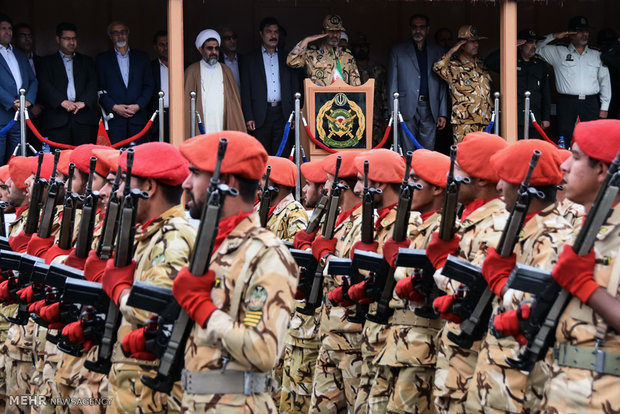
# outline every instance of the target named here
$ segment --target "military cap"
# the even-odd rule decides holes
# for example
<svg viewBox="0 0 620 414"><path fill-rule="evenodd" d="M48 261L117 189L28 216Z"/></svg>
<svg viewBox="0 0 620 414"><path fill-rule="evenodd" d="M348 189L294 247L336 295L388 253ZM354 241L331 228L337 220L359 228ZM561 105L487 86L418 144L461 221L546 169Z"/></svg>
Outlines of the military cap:
<svg viewBox="0 0 620 414"><path fill-rule="evenodd" d="M12 180L18 189L25 190L27 187L25 183L25 180L32 175L31 170L31 163L32 159L36 159L38 157L30 157L14 156L9 161L9 175Z"/></svg>
<svg viewBox="0 0 620 414"><path fill-rule="evenodd" d="M473 40L471 41L487 39L487 37L479 36L478 32L476 27L472 25L464 25L459 27L458 33L457 35L457 39L462 40Z"/></svg>
<svg viewBox="0 0 620 414"><path fill-rule="evenodd" d="M197 136L184 141L179 148L182 155L195 167L206 172L214 172L220 138L226 138L228 142L223 162L220 170L222 174L233 174L245 178L258 180L263 176L268 157L267 153L261 143L253 137L245 133L237 131L220 131Z"/></svg>
<svg viewBox="0 0 620 414"><path fill-rule="evenodd" d="M97 157L92 151L96 149L109 149L110 147L92 144L88 144L84 145L81 145L75 148L70 158L70 162L74 162L76 169L88 175L90 166L90 158L93 156ZM98 159L95 168L96 173L104 177L107 176L108 172L107 165Z"/></svg>
<svg viewBox="0 0 620 414"><path fill-rule="evenodd" d="M327 31L345 31L345 28L343 26L341 17L337 15L332 15L330 14L325 17L323 21L323 29Z"/></svg>
<svg viewBox="0 0 620 414"><path fill-rule="evenodd" d="M338 175L339 178L357 178L357 170L354 161L357 156L361 154L361 151L350 151L341 151L330 155L324 159L322 167L323 167L324 172L333 176L335 175L337 157L341 155L342 159Z"/></svg>
<svg viewBox="0 0 620 414"><path fill-rule="evenodd" d="M120 150L114 149L109 147L105 148L97 148L93 149L93 154L97 159L97 167L101 162L106 172L104 175L111 173L116 174L118 167L118 160L120 156Z"/></svg>
<svg viewBox="0 0 620 414"><path fill-rule="evenodd" d="M521 140L508 146L491 157L490 161L492 165L496 170L499 178L516 185L521 184L527 173L532 155L534 150L539 150L541 154L537 164L533 171L529 185L537 186L556 185L561 182L563 175L560 168L562 162L557 150L553 144L537 139Z"/></svg>
<svg viewBox="0 0 620 414"><path fill-rule="evenodd" d="M517 40L522 40L529 41L534 40L536 41L541 40L545 37L541 36L538 36L534 30L530 28L527 28L522 30L517 33Z"/></svg>
<svg viewBox="0 0 620 414"><path fill-rule="evenodd" d="M573 140L585 154L594 159L602 161L606 163L611 163L620 149L620 120L608 119L600 119L592 121L578 123L575 127L573 134Z"/></svg>
<svg viewBox="0 0 620 414"><path fill-rule="evenodd" d="M558 154L559 155L562 162L566 161L566 160L572 156L572 152L569 150L562 148L557 148Z"/></svg>
<svg viewBox="0 0 620 414"><path fill-rule="evenodd" d="M412 157L412 167L415 174L422 179L427 182L438 187L445 188L447 183L447 177L450 167L450 157L447 156L438 152L425 149L419 149L414 151Z"/></svg>
<svg viewBox="0 0 620 414"><path fill-rule="evenodd" d="M313 160L304 163L300 166L302 174L307 181L320 184L327 182L327 174L324 170L322 164L325 158L320 160Z"/></svg>
<svg viewBox="0 0 620 414"><path fill-rule="evenodd" d="M41 167L40 173L40 177L49 180L51 176L53 169L54 159L54 155L51 153L44 153L43 161ZM36 174L38 167L38 156L31 158L30 165L30 170L31 174Z"/></svg>
<svg viewBox="0 0 620 414"><path fill-rule="evenodd" d="M1 167L0 168L0 181L5 184L10 176L9 170L9 166L8 164Z"/></svg>
<svg viewBox="0 0 620 414"><path fill-rule="evenodd" d="M478 178L493 182L500 181L495 169L491 167L489 160L494 154L508 146L505 140L497 135L483 132L474 132L466 135L463 141L457 145L457 155L456 160L459 166L469 175Z"/></svg>
<svg viewBox="0 0 620 414"><path fill-rule="evenodd" d="M403 158L397 152L382 148L380 149L375 149L362 153L355 158L354 163L359 174L364 174L364 161L369 160L369 172L368 176L371 181L382 183L400 183L403 179L406 167Z"/></svg>
<svg viewBox="0 0 620 414"><path fill-rule="evenodd" d="M290 187L295 187L298 175L298 172L296 164L286 158L273 156L269 156L267 162L266 167L271 165L271 170L269 180L279 185Z"/></svg>
<svg viewBox="0 0 620 414"><path fill-rule="evenodd" d="M568 31L583 31L588 30L593 28L589 25L588 19L584 16L573 16L569 21L567 27Z"/></svg>
<svg viewBox="0 0 620 414"><path fill-rule="evenodd" d="M133 147L134 153L132 171L132 175L138 176L144 178L151 178L161 183L173 186L180 186L189 174L189 167L187 162L174 145L163 142L150 142ZM119 158L119 164L124 171L126 171L127 165L127 151L124 151Z"/></svg>
<svg viewBox="0 0 620 414"><path fill-rule="evenodd" d="M63 175L68 176L69 172L70 157L73 150L69 149L66 149L61 151L57 168Z"/></svg>

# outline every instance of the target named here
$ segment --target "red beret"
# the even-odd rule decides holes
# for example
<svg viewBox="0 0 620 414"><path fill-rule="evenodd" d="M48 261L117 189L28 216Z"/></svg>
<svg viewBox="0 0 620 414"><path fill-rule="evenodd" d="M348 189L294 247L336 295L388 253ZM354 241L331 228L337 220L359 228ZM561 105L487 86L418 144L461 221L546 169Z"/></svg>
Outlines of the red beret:
<svg viewBox="0 0 620 414"><path fill-rule="evenodd" d="M31 170L31 162L33 159L37 160L37 157L29 157L15 156L10 159L9 164L9 175L12 180L18 189L25 190L27 187L25 183L25 180L32 175Z"/></svg>
<svg viewBox="0 0 620 414"><path fill-rule="evenodd" d="M270 182L289 187L295 187L298 174L298 172L296 164L285 158L273 156L269 156L266 167L271 165Z"/></svg>
<svg viewBox="0 0 620 414"><path fill-rule="evenodd" d="M529 140L522 140L515 142L491 157L491 161L492 167L496 169L498 176L502 179L513 184L521 184L527 173L532 155L534 150L539 150L541 155L531 177L530 184L534 186L556 185L561 182L563 175L560 168L562 162L556 148L553 144L537 139L531 139Z"/></svg>
<svg viewBox="0 0 620 414"><path fill-rule="evenodd" d="M42 164L40 173L40 177L49 180L53 170L54 158L54 154L50 153L44 153L44 156ZM31 174L36 174L38 167L38 156L32 157L31 164L30 163Z"/></svg>
<svg viewBox="0 0 620 414"><path fill-rule="evenodd" d="M507 142L504 139L497 135L484 132L474 132L466 135L463 141L457 145L457 155L456 160L459 166L470 176L493 182L499 181L496 171L490 165L489 160L494 154L508 146Z"/></svg>
<svg viewBox="0 0 620 414"><path fill-rule="evenodd" d="M438 187L445 188L447 181L447 177L450 167L450 157L435 151L432 151L424 149L419 149L414 151L412 157L412 167L415 174L425 181Z"/></svg>
<svg viewBox="0 0 620 414"><path fill-rule="evenodd" d="M57 168L63 175L67 176L69 173L70 156L73 151L74 150L68 149L61 151Z"/></svg>
<svg viewBox="0 0 620 414"><path fill-rule="evenodd" d="M327 174L323 168L323 163L325 159L325 158L319 160L313 160L304 163L300 166L302 174L307 181L314 183L321 184L327 182Z"/></svg>
<svg viewBox="0 0 620 414"><path fill-rule="evenodd" d="M573 140L585 154L594 159L608 163L612 163L616 155L620 149L620 120L610 119L601 119L596 121L580 122L575 126L573 134Z"/></svg>
<svg viewBox="0 0 620 414"><path fill-rule="evenodd" d="M403 179L406 167L405 162L402 157L397 152L382 148L380 149L374 149L363 153L357 156L354 161L355 166L359 174L364 174L364 161L369 160L369 179L376 182L383 183L401 183Z"/></svg>
<svg viewBox="0 0 620 414"><path fill-rule="evenodd" d="M182 156L177 147L171 144L163 142L151 142L142 144L133 147L134 153L132 171L132 175L138 176L144 178L151 178L161 183L173 186L180 186L189 174L189 167L188 163ZM126 171L127 151L123 151L118 161L123 171Z"/></svg>
<svg viewBox="0 0 620 414"><path fill-rule="evenodd" d="M357 169L354 162L356 157L363 153L360 151L341 151L337 153L331 154L324 159L323 164L323 170L328 174L335 176L336 160L338 156L342 157L341 165L338 174L339 178L357 178Z"/></svg>
<svg viewBox="0 0 620 414"><path fill-rule="evenodd" d="M118 167L118 160L120 156L120 150L114 149L107 147L106 149L98 148L93 149L93 154L97 159L97 167L99 167L100 162L104 167L105 173L101 175L107 176L110 172L116 174Z"/></svg>
<svg viewBox="0 0 620 414"><path fill-rule="evenodd" d="M194 166L202 171L213 172L215 168L217 159L217 152L220 138L226 138L228 142L226 151L220 170L222 174L232 174L249 179L259 180L264 174L268 155L261 143L253 137L245 133L237 131L219 131L194 137L187 140L180 145L179 149L184 157Z"/></svg>
<svg viewBox="0 0 620 414"><path fill-rule="evenodd" d="M559 155L562 162L566 161L566 160L572 156L572 152L569 150L561 148L557 148L558 154Z"/></svg>
<svg viewBox="0 0 620 414"><path fill-rule="evenodd" d="M9 166L8 164L1 167L0 168L0 180L1 182L6 184L7 181L10 176L9 171Z"/></svg>
<svg viewBox="0 0 620 414"><path fill-rule="evenodd" d="M111 149L103 145L87 144L85 145L81 145L75 148L72 154L71 153L70 161L74 163L76 168L85 174L89 174L90 162L90 157L95 156L92 150L99 149ZM107 166L104 163L97 160L95 170L98 174L103 176L107 176L108 172Z"/></svg>

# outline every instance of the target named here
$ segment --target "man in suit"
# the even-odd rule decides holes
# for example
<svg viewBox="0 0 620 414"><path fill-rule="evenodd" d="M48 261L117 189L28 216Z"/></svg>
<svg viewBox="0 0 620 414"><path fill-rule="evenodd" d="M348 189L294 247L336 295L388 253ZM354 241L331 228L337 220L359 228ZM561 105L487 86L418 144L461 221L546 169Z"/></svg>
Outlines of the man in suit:
<svg viewBox="0 0 620 414"><path fill-rule="evenodd" d="M294 107L294 93L300 90L300 82L297 73L286 65L286 54L280 51L278 47L279 37L279 24L275 18L267 17L262 20L259 25L259 32L262 42L262 46L246 55L241 73L242 87L241 93L243 113L246 121L247 129L262 143L269 155L275 155L282 139L285 124ZM293 140L289 138L282 154L287 157L293 144Z"/></svg>
<svg viewBox="0 0 620 414"><path fill-rule="evenodd" d="M159 30L153 37L153 47L157 57L151 61L151 66L154 84L154 90L149 107L149 114L159 109L159 92L164 91L164 132L163 137L165 142L169 142L169 115L168 111L169 107L169 86L168 82L169 78L168 69L168 36L166 30ZM159 122L155 122L151 128L152 140L158 140L159 128Z"/></svg>
<svg viewBox="0 0 620 414"><path fill-rule="evenodd" d="M426 149L433 150L435 146L435 138L437 129L441 130L445 128L448 111L447 104L447 93L446 84L432 71L433 63L442 58L443 51L440 47L427 41L430 30L430 22L428 16L416 14L410 17L411 39L393 47L390 53L388 68L388 99L391 112L393 108L393 102L391 98L394 92L399 92L399 109L408 128L420 144ZM403 132L400 136L400 142L403 152L415 149L413 144Z"/></svg>
<svg viewBox="0 0 620 414"><path fill-rule="evenodd" d="M41 123L43 132L50 140L75 146L96 142L99 115L97 105L97 79L94 61L89 57L75 51L78 45L77 28L73 23L60 23L56 29L56 39L59 49L57 53L44 57L39 69L38 76L40 87L39 96L46 109L43 113Z"/></svg>
<svg viewBox="0 0 620 414"><path fill-rule="evenodd" d="M237 51L237 42L238 36L232 28L227 26L223 26L218 29L222 41L219 58L219 62L224 64L230 68L233 73L236 82L239 89L241 88L241 77L240 73L243 62L243 57Z"/></svg>
<svg viewBox="0 0 620 414"><path fill-rule="evenodd" d="M11 46L12 34L12 20L7 16L0 13L0 56L3 56L0 60L0 131L15 117L15 111L19 111L19 88L26 88L26 106L31 107L37 94L38 82L25 54ZM0 136L0 162L6 163L20 140L20 124L16 123L11 129Z"/></svg>
<svg viewBox="0 0 620 414"><path fill-rule="evenodd" d="M144 127L150 115L145 112L153 93L153 76L148 55L144 52L130 49L129 44L130 29L126 24L115 20L108 27L107 32L114 45L112 49L97 56L96 61L99 90L106 91L100 97L100 102L107 113L113 112L114 116L109 122L108 134L112 143L118 142L139 133ZM134 142L138 144L147 140L143 137Z"/></svg>

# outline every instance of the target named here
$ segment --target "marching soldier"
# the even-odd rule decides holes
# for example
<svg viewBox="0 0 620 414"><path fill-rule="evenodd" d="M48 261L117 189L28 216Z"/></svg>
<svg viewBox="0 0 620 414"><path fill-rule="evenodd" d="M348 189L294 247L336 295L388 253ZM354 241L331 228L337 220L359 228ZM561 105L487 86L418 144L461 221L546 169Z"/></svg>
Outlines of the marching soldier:
<svg viewBox="0 0 620 414"><path fill-rule="evenodd" d="M580 204L574 202L566 197L566 190L565 192L566 182L563 178L561 185L558 189L556 196L558 203L557 208L561 215L575 228L579 228L581 225L585 211L584 207ZM558 148L557 150L562 162L563 163L572 157L572 152L566 149Z"/></svg>
<svg viewBox="0 0 620 414"><path fill-rule="evenodd" d="M305 180L305 184L302 188L302 192L303 202L306 209L314 209L318 203L327 180L327 175L323 169L321 164L322 160L311 160L300 165L301 173Z"/></svg>
<svg viewBox="0 0 620 414"><path fill-rule="evenodd" d="M360 76L354 59L349 50L338 47L341 32L345 30L342 23L342 19L337 15L327 15L323 21L323 33L307 37L298 43L289 54L286 61L288 66L295 68L305 68L308 77L315 85L326 86L339 79L353 86L360 86ZM322 38L319 45L307 45Z"/></svg>

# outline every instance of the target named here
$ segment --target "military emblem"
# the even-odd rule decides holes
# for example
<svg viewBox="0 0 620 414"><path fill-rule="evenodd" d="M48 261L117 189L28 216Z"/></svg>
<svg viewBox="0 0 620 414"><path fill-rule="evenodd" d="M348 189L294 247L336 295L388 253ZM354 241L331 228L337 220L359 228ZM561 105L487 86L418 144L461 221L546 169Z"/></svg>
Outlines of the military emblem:
<svg viewBox="0 0 620 414"><path fill-rule="evenodd" d="M151 267L154 267L161 264L165 262L165 255L166 254L162 253L153 258L151 262Z"/></svg>
<svg viewBox="0 0 620 414"><path fill-rule="evenodd" d="M315 78L318 79L323 79L325 75L323 70L316 70L315 73Z"/></svg>
<svg viewBox="0 0 620 414"><path fill-rule="evenodd" d="M366 119L361 107L357 103L352 100L348 99L344 93L337 93L332 99L327 101L320 109L317 116L317 136L328 146L334 148L348 148L356 146L364 136Z"/></svg>
<svg viewBox="0 0 620 414"><path fill-rule="evenodd" d="M267 293L264 287L260 285L258 285L250 292L249 299L247 306L250 311L261 311L263 308L267 300Z"/></svg>

